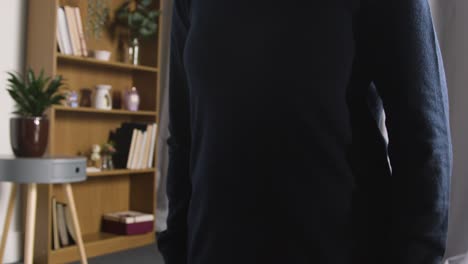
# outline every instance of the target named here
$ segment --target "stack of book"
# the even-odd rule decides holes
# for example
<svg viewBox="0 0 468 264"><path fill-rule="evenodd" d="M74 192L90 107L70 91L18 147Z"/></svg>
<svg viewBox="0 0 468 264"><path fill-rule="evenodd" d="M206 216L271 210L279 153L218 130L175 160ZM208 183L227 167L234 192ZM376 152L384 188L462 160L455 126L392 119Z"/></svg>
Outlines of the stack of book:
<svg viewBox="0 0 468 264"><path fill-rule="evenodd" d="M84 56L88 56L87 47L83 27L80 10L78 7L65 6L63 7L59 7L57 11L57 28L56 32L57 36L57 41L60 52L67 55Z"/></svg>
<svg viewBox="0 0 468 264"><path fill-rule="evenodd" d="M111 133L110 140L115 142L117 152L113 157L114 164L116 168L125 169L147 169L153 167L153 163L155 148L157 127L156 123L149 124L141 123L124 123L113 133Z"/></svg>
<svg viewBox="0 0 468 264"><path fill-rule="evenodd" d="M153 232L154 228L154 215L140 212L132 211L125 211L121 212L108 213L103 215L102 229L103 232L112 233L120 235L132 235L143 234Z"/></svg>
<svg viewBox="0 0 468 264"><path fill-rule="evenodd" d="M76 234L74 228L72 224L72 218L70 210L66 203L58 202L54 196L52 199L52 214L53 230L52 228L53 236L53 249L56 250L68 246L75 244L76 238Z"/></svg>

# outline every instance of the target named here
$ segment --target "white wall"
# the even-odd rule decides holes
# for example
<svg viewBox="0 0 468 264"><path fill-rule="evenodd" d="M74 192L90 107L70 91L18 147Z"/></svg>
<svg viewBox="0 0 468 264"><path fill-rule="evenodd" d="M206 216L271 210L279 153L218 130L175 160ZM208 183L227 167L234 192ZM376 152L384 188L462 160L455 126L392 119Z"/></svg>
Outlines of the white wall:
<svg viewBox="0 0 468 264"><path fill-rule="evenodd" d="M26 0L2 0L0 3L0 32L1 36L0 43L0 154L11 154L11 150L9 140L9 123L10 113L13 109L13 104L8 95L5 88L7 76L5 71L22 71L24 63L24 52L26 16ZM14 218L10 230L6 249L4 262L7 263L17 262L21 257L22 253L21 244L21 227L18 207L16 207ZM0 184L0 233L2 232L7 204L10 190L10 184Z"/></svg>

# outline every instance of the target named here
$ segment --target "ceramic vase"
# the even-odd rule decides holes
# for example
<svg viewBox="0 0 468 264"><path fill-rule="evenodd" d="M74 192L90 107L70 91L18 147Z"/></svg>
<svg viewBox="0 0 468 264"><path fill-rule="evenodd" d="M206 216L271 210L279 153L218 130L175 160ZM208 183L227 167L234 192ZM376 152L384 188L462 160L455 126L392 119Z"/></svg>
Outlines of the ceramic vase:
<svg viewBox="0 0 468 264"><path fill-rule="evenodd" d="M20 157L39 157L43 156L47 148L49 131L49 120L44 117L19 117L10 119L10 143L15 156Z"/></svg>

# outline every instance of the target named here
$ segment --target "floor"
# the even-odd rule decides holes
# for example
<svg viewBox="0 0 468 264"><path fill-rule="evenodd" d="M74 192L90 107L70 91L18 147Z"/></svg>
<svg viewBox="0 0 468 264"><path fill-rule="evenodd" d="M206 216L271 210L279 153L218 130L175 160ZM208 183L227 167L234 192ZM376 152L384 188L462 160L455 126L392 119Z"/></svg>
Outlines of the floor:
<svg viewBox="0 0 468 264"><path fill-rule="evenodd" d="M88 264L113 264L117 263L122 264L164 264L161 254L157 251L157 247L154 243L154 245L147 246L126 251L123 251L108 255L88 259ZM78 264L81 262L75 262L72 264Z"/></svg>
<svg viewBox="0 0 468 264"><path fill-rule="evenodd" d="M154 243L154 245L147 246L126 251L123 251L108 255L88 259L88 264L113 264L117 263L122 264L164 264L161 254L157 251L157 247ZM72 264L78 264L81 262L76 262Z"/></svg>

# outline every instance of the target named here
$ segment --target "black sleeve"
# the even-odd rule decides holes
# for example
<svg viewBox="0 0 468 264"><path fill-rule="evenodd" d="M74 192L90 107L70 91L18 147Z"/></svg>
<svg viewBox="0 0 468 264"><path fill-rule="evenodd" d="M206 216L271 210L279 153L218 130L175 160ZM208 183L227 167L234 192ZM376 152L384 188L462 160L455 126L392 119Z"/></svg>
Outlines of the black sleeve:
<svg viewBox="0 0 468 264"><path fill-rule="evenodd" d="M427 0L394 0L388 1L362 0L355 29L356 33L357 56L364 60L366 74L369 80L374 82L382 99L387 118L386 124L389 132L389 156L392 169L391 185L390 224L391 242L392 247L388 249L389 258L387 263L410 264L441 264L445 249L448 219L449 194L452 158L452 151L449 126L447 89L441 56Z"/></svg>
<svg viewBox="0 0 468 264"><path fill-rule="evenodd" d="M184 68L183 57L186 38L189 27L189 16L188 0L175 0L172 19L171 40L170 63L169 92L169 128L170 136L168 140L169 152L169 162L167 176L167 192L169 203L169 213L167 223L167 230L162 233L158 236L158 246L165 260L165 264L183 264L187 263L187 218L189 203L191 195L191 185L189 171L189 158L191 141L190 130L190 118L187 79Z"/></svg>

